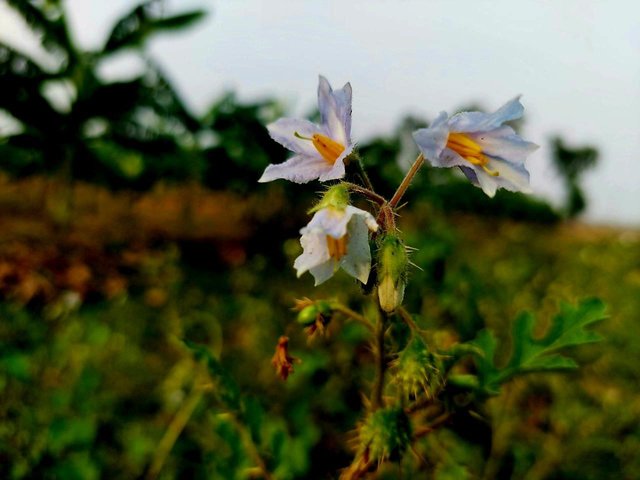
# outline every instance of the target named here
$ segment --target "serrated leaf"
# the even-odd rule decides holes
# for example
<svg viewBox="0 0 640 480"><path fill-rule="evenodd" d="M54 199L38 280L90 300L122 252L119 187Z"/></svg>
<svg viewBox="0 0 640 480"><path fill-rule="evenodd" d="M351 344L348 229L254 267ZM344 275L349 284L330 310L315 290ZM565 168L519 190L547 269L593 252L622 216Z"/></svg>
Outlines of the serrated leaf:
<svg viewBox="0 0 640 480"><path fill-rule="evenodd" d="M599 299L588 299L575 307L568 304L562 304L560 313L554 317L545 335L536 339L533 334L535 323L534 317L529 313L522 313L514 323L512 334L512 354L503 369L495 365L495 355L497 348L497 342L491 331L483 330L471 344L483 353L476 356L480 386L483 393L491 395L499 393L500 385L516 375L534 372L566 370L577 368L578 364L573 359L557 352L562 349L599 341L601 336L584 328L605 318L605 306Z"/></svg>

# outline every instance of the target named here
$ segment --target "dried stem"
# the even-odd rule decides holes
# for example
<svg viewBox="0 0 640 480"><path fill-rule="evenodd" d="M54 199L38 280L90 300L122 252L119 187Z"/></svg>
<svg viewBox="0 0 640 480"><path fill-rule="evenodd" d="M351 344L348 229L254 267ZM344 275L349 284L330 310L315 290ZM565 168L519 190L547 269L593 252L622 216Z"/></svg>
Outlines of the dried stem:
<svg viewBox="0 0 640 480"><path fill-rule="evenodd" d="M424 162L424 157L421 152L418 156L400 184L389 203L390 207L396 207L400 201L413 180L413 178Z"/></svg>

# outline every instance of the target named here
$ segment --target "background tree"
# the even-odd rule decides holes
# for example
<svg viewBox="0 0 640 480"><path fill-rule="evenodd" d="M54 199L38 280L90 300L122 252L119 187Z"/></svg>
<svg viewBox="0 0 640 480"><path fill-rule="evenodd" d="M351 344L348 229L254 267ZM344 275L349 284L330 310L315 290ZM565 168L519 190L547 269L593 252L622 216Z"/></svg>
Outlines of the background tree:
<svg viewBox="0 0 640 480"><path fill-rule="evenodd" d="M583 173L587 170L594 167L598 158L598 152L596 148L591 146L586 146L574 148L568 147L560 137L556 137L552 139L553 153L553 162L557 170L563 178L566 186L566 190L565 213L567 217L572 218L583 212L587 205L586 198L580 184Z"/></svg>
<svg viewBox="0 0 640 480"><path fill-rule="evenodd" d="M0 43L0 109L19 122L19 131L0 139L0 154L3 158L2 167L11 173L20 176L43 172L60 174L69 181L75 178L108 184L113 187L129 186L146 187L159 177L187 178L199 175L204 164L193 135L200 127L199 122L190 114L158 65L146 55L143 48L149 39L160 33L184 29L202 18L205 12L198 10L190 11L171 16L162 16L162 1L152 0L144 1L115 23L102 48L96 51L84 50L75 41L69 29L63 1L7 0L8 4L24 19L54 61L54 68L44 67L34 59L6 44ZM134 50L145 62L145 71L135 78L124 81L107 81L97 73L102 63L125 50ZM59 106L46 93L55 88L64 91L67 105Z"/></svg>

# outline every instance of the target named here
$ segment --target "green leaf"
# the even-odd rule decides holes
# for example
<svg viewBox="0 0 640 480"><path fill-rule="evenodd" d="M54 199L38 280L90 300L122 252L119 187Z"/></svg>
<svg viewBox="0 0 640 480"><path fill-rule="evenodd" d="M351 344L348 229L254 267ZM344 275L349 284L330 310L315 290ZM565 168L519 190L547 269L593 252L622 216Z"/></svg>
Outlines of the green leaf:
<svg viewBox="0 0 640 480"><path fill-rule="evenodd" d="M201 10L195 10L168 17L160 17L161 11L157 1L151 0L138 6L115 24L101 53L103 55L110 54L125 48L140 48L149 37L159 32L182 29L204 18L205 12Z"/></svg>
<svg viewBox="0 0 640 480"><path fill-rule="evenodd" d="M478 370L479 388L487 395L499 394L500 386L514 376L533 372L565 370L577 368L577 363L572 358L562 355L558 350L594 342L600 341L602 336L584 328L605 318L605 305L598 299L590 299L582 302L576 307L563 303L559 314L554 317L545 335L540 338L535 338L533 332L536 319L529 313L522 313L514 323L512 334L512 354L505 366L501 368L495 365L495 354L497 350L497 342L492 333L486 330L482 331L471 344L479 349L481 354L475 353Z"/></svg>
<svg viewBox="0 0 640 480"><path fill-rule="evenodd" d="M228 408L238 412L241 408L240 389L235 381L214 356L208 347L185 340L185 345L193 352L196 359L204 362L213 381L217 382L214 393L223 404Z"/></svg>

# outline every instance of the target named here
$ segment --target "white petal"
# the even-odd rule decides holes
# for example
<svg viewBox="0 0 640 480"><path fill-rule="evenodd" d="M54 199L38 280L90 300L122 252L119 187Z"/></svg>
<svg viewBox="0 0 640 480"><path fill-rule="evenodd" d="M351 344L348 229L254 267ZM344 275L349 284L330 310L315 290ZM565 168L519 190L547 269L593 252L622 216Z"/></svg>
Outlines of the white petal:
<svg viewBox="0 0 640 480"><path fill-rule="evenodd" d="M336 269L336 264L335 260L331 259L330 260L309 270L315 280L314 285L317 286L329 279L335 273Z"/></svg>
<svg viewBox="0 0 640 480"><path fill-rule="evenodd" d="M312 180L319 178L330 170L330 166L324 159L313 156L297 155L280 164L271 164L267 166L262 176L258 181L263 183L279 179L285 179L297 183L306 183Z"/></svg>
<svg viewBox="0 0 640 480"><path fill-rule="evenodd" d="M279 143L293 152L310 156L314 156L321 157L311 141L298 138L294 135L296 131L302 136L310 138L315 133L327 134L328 133L324 127L315 124L306 120L287 118L282 118L266 126L272 139Z"/></svg>
<svg viewBox="0 0 640 480"><path fill-rule="evenodd" d="M324 208L316 212L306 228L308 230L322 231L324 235L329 235L337 240L347 234L347 226L353 214L348 208L346 210L342 210L331 208Z"/></svg>
<svg viewBox="0 0 640 480"><path fill-rule="evenodd" d="M321 232L304 228L302 231L300 242L303 248L303 253L294 260L294 267L297 272L298 278L304 273L330 260L330 256L328 251L325 234Z"/></svg>
<svg viewBox="0 0 640 480"><path fill-rule="evenodd" d="M484 192L489 197L493 198L498 188L498 181L495 179L498 177L494 177L488 174L481 169L474 166L473 170L476 174L478 185Z"/></svg>
<svg viewBox="0 0 640 480"><path fill-rule="evenodd" d="M350 205L346 209L347 213L350 213L350 216L359 216L364 222L368 229L375 232L378 228L378 225L375 219L370 213L366 211Z"/></svg>
<svg viewBox="0 0 640 480"><path fill-rule="evenodd" d="M348 236L347 252L341 261L341 266L347 273L360 281L364 284L368 281L371 265L371 256L368 238L368 233L369 229L362 216L357 215L353 217L348 226Z"/></svg>
<svg viewBox="0 0 640 480"><path fill-rule="evenodd" d="M439 158L435 161L431 162L433 166L438 167L448 168L457 166L462 167L466 167L470 165L470 162L462 157L455 151L446 147L442 152Z"/></svg>
<svg viewBox="0 0 640 480"><path fill-rule="evenodd" d="M435 164L446 145L449 133L449 129L447 125L447 113L442 111L432 123L429 128L419 129L413 133L413 137L423 155L435 166L441 166Z"/></svg>
<svg viewBox="0 0 640 480"><path fill-rule="evenodd" d="M532 193L532 190L529 184L529 172L525 169L523 165L512 163L499 159L490 159L487 167L498 172L499 176L495 178L499 186L510 191L519 191L525 193Z"/></svg>
<svg viewBox="0 0 640 480"><path fill-rule="evenodd" d="M479 112L462 112L455 115L448 122L449 127L451 132L463 132L467 133L484 131L488 131L499 127L505 122L519 118L523 115L524 108L520 102L519 96L511 100L494 112L490 114Z"/></svg>
<svg viewBox="0 0 640 480"><path fill-rule="evenodd" d="M345 168L344 161L348 155L350 155L353 150L354 146L350 144L336 160L329 170L318 179L322 182L339 179L345 177Z"/></svg>
<svg viewBox="0 0 640 480"><path fill-rule="evenodd" d="M504 126L487 132L475 133L468 135L482 147L483 153L487 154L493 157L498 157L516 163L522 164L531 153L539 148L539 146L531 142L526 141L516 134L512 128L508 126Z"/></svg>
<svg viewBox="0 0 640 480"><path fill-rule="evenodd" d="M318 99L318 105L321 117L322 124L326 126L330 137L345 146L350 143L348 136L344 118L341 118L342 110L338 105L332 89L329 83L325 77L319 76ZM349 92L340 93L341 100L346 100ZM350 92L350 85L348 89Z"/></svg>

